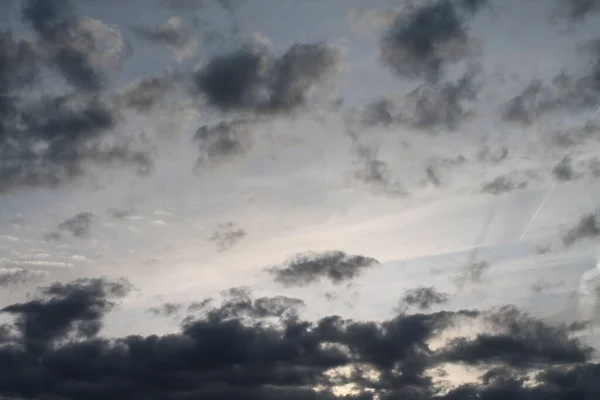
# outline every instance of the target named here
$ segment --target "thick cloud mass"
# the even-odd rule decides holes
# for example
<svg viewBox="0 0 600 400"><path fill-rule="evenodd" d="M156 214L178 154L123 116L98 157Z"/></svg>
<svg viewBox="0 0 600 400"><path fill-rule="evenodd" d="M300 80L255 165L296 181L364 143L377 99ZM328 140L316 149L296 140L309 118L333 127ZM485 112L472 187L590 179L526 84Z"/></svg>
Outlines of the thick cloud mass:
<svg viewBox="0 0 600 400"><path fill-rule="evenodd" d="M569 192L561 197L578 210L585 201L570 201L589 187L582 178L599 179L600 45L595 28L600 4L597 0L550 1L412 0L364 6L358 2L327 2L212 0L101 1L43 0L2 1L0 20L0 293L0 399L121 400L213 399L283 400L600 400L600 367L586 331L595 321L554 323L505 304L506 295L476 285L496 285L521 303L554 307L575 280L560 273L580 273L579 264L561 270L559 263L580 256L600 234L599 217L589 213L560 232L561 195L547 201L543 227L555 227L563 246L534 234L508 245L522 216L514 208L535 203L535 182L549 178ZM224 290L213 298L204 298L198 287L210 292L254 280L254 265L263 265L271 245L296 256L259 272L271 281ZM430 278L427 270L447 272L471 250L444 253L463 246L484 207L488 210L479 239L462 268ZM121 270L142 287L105 333L106 317L132 290L129 281L95 277ZM366 249L395 268L383 268L375 258L338 251L296 253L315 241L322 248ZM591 303L596 271L581 277L582 309ZM367 289L377 310L356 303L365 285L353 285L361 278L382 286ZM525 281L537 268L524 264L534 257L539 245L544 279ZM454 305L481 297L492 309L462 309ZM151 182L130 181L124 170L146 176L156 167L161 169ZM432 285L445 277L457 286L454 294L442 292ZM344 306L362 317L353 319L332 314L327 308ZM212 168L243 157L240 168ZM571 31L562 31L569 19L578 21ZM561 19L547 23L558 5ZM411 258L430 249L434 257ZM161 335L146 327L160 323ZM533 189L518 199L513 191ZM441 257L451 265L431 266ZM580 53L555 57L570 48ZM86 177L93 186L76 187ZM114 170L95 179L106 166ZM69 282L73 276L92 276Z"/></svg>
<svg viewBox="0 0 600 400"><path fill-rule="evenodd" d="M320 280L324 278L334 283L339 283L353 279L359 276L364 270L374 267L380 263L373 258L356 255L350 255L340 251L329 251L331 252L298 254L287 262L284 266L271 268L269 271L275 278L277 282L285 286L303 286Z"/></svg>
<svg viewBox="0 0 600 400"><path fill-rule="evenodd" d="M129 288L128 284L97 279L53 285L43 289L38 299L5 307L3 311L17 316L14 326L6 325L0 330L0 365L3 371L0 381L0 395L28 398L95 399L239 398L244 399L348 399L403 398L433 400L494 399L509 393L516 399L588 399L599 393L600 370L596 364L580 364L590 357L590 349L572 336L578 327L548 324L508 306L482 314L476 311L440 312L428 314L402 314L381 322L344 320L334 315L315 322L304 321L296 312L302 301L283 297L253 299L245 288L229 289L222 304L207 309L203 317L186 317L179 332L162 336L130 336L108 340L97 336L104 315ZM449 363L478 365L485 373L480 380L443 391L430 372ZM474 322L482 318L490 322L492 328L474 338L458 337L433 350L429 344L457 324ZM352 389L350 397L334 393L333 389L344 385ZM524 385L525 374L531 367L541 372Z"/></svg>
<svg viewBox="0 0 600 400"><path fill-rule="evenodd" d="M100 279L74 281L67 284L55 284L41 289L41 297L24 303L14 304L4 308L0 311L16 316L15 328L18 332L18 340L30 351L42 351L56 341L61 339L83 337L87 338L95 336L100 330L102 325L102 318L114 305L113 298L123 297L128 291L129 287L125 282L111 282ZM3 357L12 347L3 348Z"/></svg>

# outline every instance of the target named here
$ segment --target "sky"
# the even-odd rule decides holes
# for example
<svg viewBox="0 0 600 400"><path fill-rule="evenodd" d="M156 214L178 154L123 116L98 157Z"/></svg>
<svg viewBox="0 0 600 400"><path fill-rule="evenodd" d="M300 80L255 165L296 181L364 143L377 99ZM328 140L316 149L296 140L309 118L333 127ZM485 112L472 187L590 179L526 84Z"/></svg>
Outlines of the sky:
<svg viewBox="0 0 600 400"><path fill-rule="evenodd" d="M304 0L0 0L0 399L144 399L493 400L600 399L600 264L596 264L600 227L600 0Z"/></svg>

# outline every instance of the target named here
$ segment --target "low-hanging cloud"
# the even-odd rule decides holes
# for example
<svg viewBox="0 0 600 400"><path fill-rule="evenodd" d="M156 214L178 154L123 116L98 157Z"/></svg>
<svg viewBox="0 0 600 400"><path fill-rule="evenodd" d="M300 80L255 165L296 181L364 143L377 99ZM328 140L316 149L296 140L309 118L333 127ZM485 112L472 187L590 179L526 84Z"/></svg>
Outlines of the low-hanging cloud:
<svg viewBox="0 0 600 400"><path fill-rule="evenodd" d="M474 398L498 398L500 393L526 399L545 399L551 393L559 398L587 399L600 390L596 376L597 363L581 364L590 359L591 349L573 336L580 327L547 323L509 306L485 312L471 310L397 315L384 321L357 321L328 316L313 322L303 319L297 312L304 302L286 297L254 298L246 287L227 290L221 305L209 307L203 315L184 318L179 331L164 335L138 335L106 339L99 335L103 318L130 289L125 282L94 279L52 285L41 290L38 299L5 307L2 311L17 316L15 322L0 328L0 361L3 367L3 377L0 381L0 394L11 397L37 398L52 397L74 400L94 398L99 395L117 400L144 398L247 398L262 400L282 398L337 400L345 399L414 398L429 400L466 400ZM476 365L484 375L467 384L445 386L433 379L433 372L448 365ZM446 342L440 339L458 325L479 322L486 322L484 331L475 337L455 337ZM336 394L340 387L352 387L352 395ZM522 381L533 370L540 372L525 385ZM430 346L433 340L441 343L435 350Z"/></svg>

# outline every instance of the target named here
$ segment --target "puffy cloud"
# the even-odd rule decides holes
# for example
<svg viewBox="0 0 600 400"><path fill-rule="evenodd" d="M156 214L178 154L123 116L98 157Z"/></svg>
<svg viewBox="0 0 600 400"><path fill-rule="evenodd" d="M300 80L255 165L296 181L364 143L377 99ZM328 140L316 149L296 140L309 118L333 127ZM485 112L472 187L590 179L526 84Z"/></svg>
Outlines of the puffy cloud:
<svg viewBox="0 0 600 400"><path fill-rule="evenodd" d="M597 238L600 234L600 225L597 219L597 215L593 213L582 216L577 225L570 229L562 238L563 242L566 246L571 246L577 242L583 240L588 239L592 239Z"/></svg>
<svg viewBox="0 0 600 400"><path fill-rule="evenodd" d="M388 31L384 35L381 41L381 58L384 64L399 76L405 78L423 78L434 81L439 79L445 65L463 59L472 52L473 44L465 26L465 11L472 13L480 9L482 1L466 1L437 0L423 2L424 4L411 4L397 14Z"/></svg>
<svg viewBox="0 0 600 400"><path fill-rule="evenodd" d="M275 281L285 286L304 286L318 281L324 278L336 284L356 278L361 275L364 270L369 269L379 264L374 258L357 255L350 255L341 251L330 251L328 252L299 254L287 261L283 266L270 268L267 270L275 277Z"/></svg>
<svg viewBox="0 0 600 400"><path fill-rule="evenodd" d="M0 34L0 192L6 192L17 188L37 186L55 187L72 182L83 175L92 166L121 165L133 165L144 175L152 169L152 156L148 149L140 148L135 139L118 135L114 131L120 119L120 114L116 108L109 106L98 90L103 69L115 69L114 59L120 51L111 40L120 41L118 34L96 21L84 19L73 20L72 11L67 1L47 1L28 1L24 7L24 15L33 26L40 37L38 41L16 38L9 31ZM46 95L32 97L28 90L41 82L40 70L48 59L48 52L52 52L51 63L58 65L69 82L75 86L76 91L52 96ZM78 54L82 56L79 61L71 58ZM96 41L107 41L102 46Z"/></svg>
<svg viewBox="0 0 600 400"><path fill-rule="evenodd" d="M68 83L79 89L94 91L99 89L106 84L106 75L109 71L119 68L128 54L127 47L119 31L106 25L95 19L77 16L71 2L67 0L28 0L23 9L23 18L30 23L39 36L43 50L51 65L56 66Z"/></svg>
<svg viewBox="0 0 600 400"><path fill-rule="evenodd" d="M460 338L452 340L448 346L444 348L442 358L454 362L462 362L467 364L500 363L505 366L525 368L537 367L541 365L553 365L572 364L589 361L594 350L576 338L572 337L572 327L567 325L550 325L536 318L513 307L505 306L487 316L486 321L491 325L491 332L476 335L473 339Z"/></svg>
<svg viewBox="0 0 600 400"><path fill-rule="evenodd" d="M322 42L309 44L297 44L288 49L281 57L275 57L263 49L252 48L248 46L238 51L216 57L195 73L195 84L199 93L205 97L209 104L222 111L244 111L262 114L285 113L290 112L305 104L310 90L334 72L339 60L340 55L337 49Z"/></svg>
<svg viewBox="0 0 600 400"><path fill-rule="evenodd" d="M87 338L93 337L100 331L102 324L102 317L115 305L114 300L124 296L129 291L129 285L123 281L112 282L102 279L85 279L63 284L57 283L41 289L39 298L23 303L18 303L5 307L0 311L16 316L15 326L19 334L19 341L29 351L33 352L42 351L60 339L76 338L80 337ZM3 356L8 355L3 351Z"/></svg>

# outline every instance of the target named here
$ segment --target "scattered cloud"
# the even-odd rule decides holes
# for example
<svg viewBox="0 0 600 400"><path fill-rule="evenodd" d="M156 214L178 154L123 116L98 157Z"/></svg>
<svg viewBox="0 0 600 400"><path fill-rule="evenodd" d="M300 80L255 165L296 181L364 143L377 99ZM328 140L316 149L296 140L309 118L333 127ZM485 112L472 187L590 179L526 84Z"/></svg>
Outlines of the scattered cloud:
<svg viewBox="0 0 600 400"><path fill-rule="evenodd" d="M165 46L170 50L174 58L180 62L195 55L198 44L198 40L189 30L185 28L183 19L179 17L171 17L164 23L153 28L149 28L144 26L137 26L132 28L135 33L150 42Z"/></svg>
<svg viewBox="0 0 600 400"><path fill-rule="evenodd" d="M153 307L149 309L149 312L156 316L160 316L169 317L177 315L183 309L183 304L169 302L157 307Z"/></svg>
<svg viewBox="0 0 600 400"><path fill-rule="evenodd" d="M544 279L540 279L535 283L531 286L532 291L536 293L541 293L550 290L559 288L564 286L565 284L565 280L555 281L557 282L551 282Z"/></svg>
<svg viewBox="0 0 600 400"><path fill-rule="evenodd" d="M220 162L234 159L244 154L251 149L253 143L252 138L254 131L253 124L247 120L235 120L230 122L222 121L215 125L205 125L199 128L194 135L193 140L198 146L200 153L197 163L197 167L210 166Z"/></svg>
<svg viewBox="0 0 600 400"><path fill-rule="evenodd" d="M556 180L565 182L566 181L570 181L579 178L580 174L576 171L573 165L571 157L565 156L555 165L552 171L553 176Z"/></svg>
<svg viewBox="0 0 600 400"><path fill-rule="evenodd" d="M265 49L248 46L237 51L216 57L194 74L197 91L204 96L209 104L222 111L242 111L263 114L278 114L290 112L306 104L308 94L311 89L335 72L340 58L340 51L324 42L305 44L295 44L279 57L275 57Z"/></svg>
<svg viewBox="0 0 600 400"><path fill-rule="evenodd" d="M500 176L487 183L483 184L482 190L483 192L494 195L499 195L526 188L528 186L528 182L523 180L519 180L515 177L510 175L506 175L504 176Z"/></svg>
<svg viewBox="0 0 600 400"><path fill-rule="evenodd" d="M101 89L106 84L106 75L110 70L120 68L128 54L127 47L120 32L95 19L86 17L78 17L72 3L66 0L54 0L50 1L40 0L27 0L23 9L23 19L30 24L38 35L44 47L44 55L51 64L58 69L68 83L81 90L92 91Z"/></svg>
<svg viewBox="0 0 600 400"><path fill-rule="evenodd" d="M47 237L49 239L59 239L62 232L70 233L72 236L80 238L89 238L90 236L92 226L95 221L95 214L88 212L82 212L71 217L59 224L56 231L50 233Z"/></svg>
<svg viewBox="0 0 600 400"><path fill-rule="evenodd" d="M238 227L232 222L227 222L219 225L209 240L217 245L220 251L228 250L233 247L236 243L247 235L246 231Z"/></svg>
<svg viewBox="0 0 600 400"><path fill-rule="evenodd" d="M270 268L268 270L274 277L276 282L288 287L293 286L304 286L326 279L336 284L354 279L361 275L364 270L369 269L379 264L379 262L373 258L357 255L350 255L341 251L329 251L320 253L307 253L299 254L287 261L283 266Z"/></svg>
<svg viewBox="0 0 600 400"><path fill-rule="evenodd" d="M33 271L17 268L13 268L9 269L5 268L0 268L0 287L5 289L9 288L13 286L22 285L27 283L34 282L40 278L43 274L39 271Z"/></svg>
<svg viewBox="0 0 600 400"><path fill-rule="evenodd" d="M381 58L383 62L387 66L400 77L412 79L420 77L434 82L439 79L446 64L450 64L465 58L474 51L473 39L469 35L465 19L464 6L471 4L468 8L471 12L479 10L478 4L484 2L459 2L448 0L426 1L428 2L410 4L397 14L388 31L384 35L381 41Z"/></svg>
<svg viewBox="0 0 600 400"><path fill-rule="evenodd" d="M443 358L453 362L460 362L472 365L495 363L514 368L533 368L549 365L554 366L576 364L590 360L593 352L592 348L586 345L577 338L573 337L571 328L567 325L551 325L540 320L511 306L506 306L492 312L486 317L486 321L491 325L491 333L478 334L474 339L459 338L451 340L449 345L443 350Z"/></svg>
<svg viewBox="0 0 600 400"><path fill-rule="evenodd" d="M449 302L449 294L439 291L433 287L420 287L413 289L407 290L400 301L400 309L404 307L415 307L420 310L427 310L434 306L445 304Z"/></svg>
<svg viewBox="0 0 600 400"><path fill-rule="evenodd" d="M563 244L567 246L571 246L578 242L582 240L588 239L592 239L597 238L600 234L600 225L598 221L595 213L582 216L577 225L569 230L562 238Z"/></svg>
<svg viewBox="0 0 600 400"><path fill-rule="evenodd" d="M600 104L600 90L593 72L578 79L564 72L555 77L551 83L546 83L539 79L534 79L524 88L520 94L510 100L504 105L503 114L503 119L510 122L520 123L526 125L531 125L547 114L557 112L579 111L596 107Z"/></svg>
<svg viewBox="0 0 600 400"><path fill-rule="evenodd" d="M491 267L490 263L483 261L474 262L462 268L460 275L456 278L456 282L459 287L462 287L466 284L481 284L483 276L487 270Z"/></svg>

